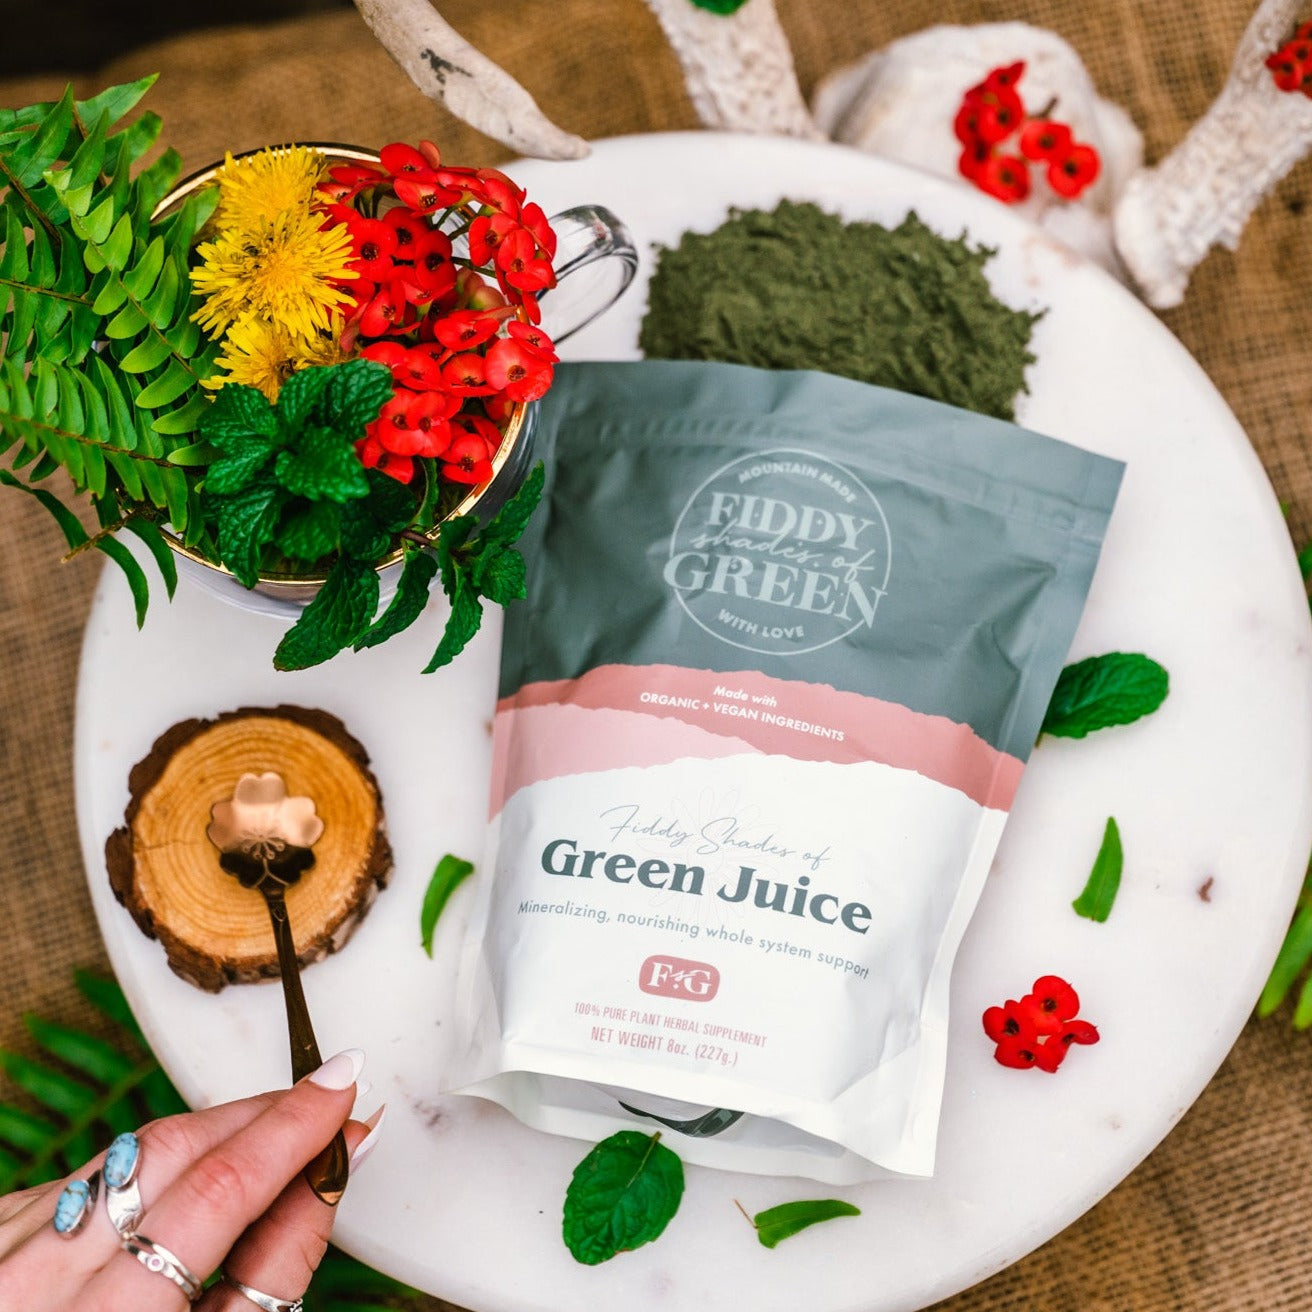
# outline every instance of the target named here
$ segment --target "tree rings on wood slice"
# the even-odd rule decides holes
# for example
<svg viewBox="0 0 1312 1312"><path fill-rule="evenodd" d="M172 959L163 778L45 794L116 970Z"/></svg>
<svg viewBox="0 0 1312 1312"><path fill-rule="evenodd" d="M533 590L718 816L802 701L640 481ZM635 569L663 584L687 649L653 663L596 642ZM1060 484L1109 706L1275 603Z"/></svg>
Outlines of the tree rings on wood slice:
<svg viewBox="0 0 1312 1312"><path fill-rule="evenodd" d="M200 988L216 992L228 983L276 978L279 972L272 930L263 896L220 868L219 853L206 834L214 804L230 799L242 774L274 772L284 778L289 796L311 797L325 828L313 848L314 864L286 891L286 904L299 962L303 967L342 947L390 877L393 859L385 828L381 796L365 750L336 717L322 711L284 705L272 708L242 708L214 718L183 721L166 731L131 772L124 824L107 839L106 858L112 889L146 935L160 939L173 971Z"/></svg>

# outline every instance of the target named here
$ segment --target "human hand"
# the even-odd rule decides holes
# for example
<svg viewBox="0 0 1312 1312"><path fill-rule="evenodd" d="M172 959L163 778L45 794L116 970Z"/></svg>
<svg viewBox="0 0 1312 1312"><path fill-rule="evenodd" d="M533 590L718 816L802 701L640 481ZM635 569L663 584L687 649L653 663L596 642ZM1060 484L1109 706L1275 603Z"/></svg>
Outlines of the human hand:
<svg viewBox="0 0 1312 1312"><path fill-rule="evenodd" d="M117 1229L106 1203L93 1198L84 1222L74 1234L60 1235L51 1222L62 1194L65 1213L72 1198L63 1192L70 1181L88 1181L105 1166L103 1152L72 1177L0 1198L0 1308L34 1312L177 1312L191 1302L202 1312L246 1312L296 1308L325 1250L335 1214L301 1178L303 1169L343 1127L353 1171L371 1150L382 1122L382 1109L366 1122L348 1120L364 1055L348 1049L290 1088L150 1123L139 1132L139 1169L135 1185L114 1192L120 1224L135 1187L143 1209L138 1220ZM222 1263L228 1278L191 1297L184 1287L214 1272ZM109 1191L97 1175L98 1195Z"/></svg>

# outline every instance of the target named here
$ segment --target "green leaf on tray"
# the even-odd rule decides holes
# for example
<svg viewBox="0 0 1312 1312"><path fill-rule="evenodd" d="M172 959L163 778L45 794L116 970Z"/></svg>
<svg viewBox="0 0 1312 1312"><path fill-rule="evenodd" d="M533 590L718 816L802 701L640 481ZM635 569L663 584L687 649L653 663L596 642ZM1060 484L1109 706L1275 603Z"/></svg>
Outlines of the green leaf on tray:
<svg viewBox="0 0 1312 1312"><path fill-rule="evenodd" d="M438 563L435 555L429 550L407 550L395 594L382 614L355 644L356 650L376 646L409 627L422 613L428 602L430 585L438 570Z"/></svg>
<svg viewBox="0 0 1312 1312"><path fill-rule="evenodd" d="M660 1132L648 1137L636 1131L620 1131L594 1146L576 1168L566 1194L563 1216L563 1238L572 1255L581 1263L595 1265L658 1238L679 1207L684 1187L683 1164L676 1154L659 1142Z"/></svg>
<svg viewBox="0 0 1312 1312"><path fill-rule="evenodd" d="M1112 652L1086 658L1061 670L1039 733L1080 738L1098 729L1130 723L1156 710L1168 695L1169 683L1167 671L1155 661L1140 653Z"/></svg>
<svg viewBox="0 0 1312 1312"><path fill-rule="evenodd" d="M423 900L420 917L421 941L424 950L431 959L434 933L437 922L451 895L460 884L474 872L473 864L448 853L440 860L431 877Z"/></svg>
<svg viewBox="0 0 1312 1312"><path fill-rule="evenodd" d="M733 14L746 3L746 0L690 0L693 4L700 8L716 14L728 16Z"/></svg>
<svg viewBox="0 0 1312 1312"><path fill-rule="evenodd" d="M759 1212L751 1219L761 1244L768 1248L774 1248L783 1240L815 1224L839 1217L860 1215L860 1209L850 1203L836 1199L801 1200L784 1204Z"/></svg>
<svg viewBox="0 0 1312 1312"><path fill-rule="evenodd" d="M1106 922L1118 892L1123 868L1123 854L1119 828L1114 817L1108 817L1102 841L1084 889L1072 905L1077 914L1098 922Z"/></svg>

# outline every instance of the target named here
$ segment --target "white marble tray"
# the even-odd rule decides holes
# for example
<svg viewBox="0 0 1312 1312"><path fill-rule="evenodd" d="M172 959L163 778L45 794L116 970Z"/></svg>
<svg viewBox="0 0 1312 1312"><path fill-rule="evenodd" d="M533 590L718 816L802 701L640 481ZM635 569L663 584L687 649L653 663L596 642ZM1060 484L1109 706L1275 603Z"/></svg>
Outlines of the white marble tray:
<svg viewBox="0 0 1312 1312"><path fill-rule="evenodd" d="M1249 1013L1288 920L1312 838L1312 631L1284 525L1263 471L1225 403L1178 342L1123 288L980 195L838 147L712 134L674 134L603 141L579 164L524 163L511 171L550 212L585 200L609 205L629 223L645 259L637 286L614 311L568 344L572 358L632 358L652 245L719 223L729 205L771 205L782 193L888 223L913 206L931 226L1000 247L988 271L1004 300L1044 307L1021 423L1128 461L1129 469L1072 657L1118 648L1149 651L1171 670L1172 695L1153 718L1082 741L1047 741L1034 755L953 980L951 1041L937 1178L842 1189L864 1215L815 1228L767 1252L737 1211L835 1192L814 1184L689 1169L684 1204L660 1241L593 1269L575 1264L560 1241L560 1202L584 1144L527 1131L497 1107L432 1094L446 1036L453 967L467 899L457 894L440 924L432 962L419 949L418 913L428 874L442 853L479 854L500 624L496 616L452 671L420 677L441 616L399 641L300 675L277 675L268 663L280 626L187 589L136 633L124 583L107 569L86 630L76 729L78 815L92 895L115 968L156 1052L191 1104L207 1104L286 1081L284 1022L277 986L233 988L214 998L182 984L110 896L102 844L123 815L128 769L173 721L253 703L299 702L336 712L374 755L398 860L394 880L346 951L304 974L324 1053L356 1043L369 1049L370 1104L387 1100L391 1118L378 1152L344 1201L336 1236L349 1251L397 1276L480 1312L599 1307L727 1312L910 1312L987 1277L1054 1234L1111 1189L1170 1130L1216 1070ZM1103 1041L1073 1054L1056 1077L998 1067L980 1028L980 1012L1050 971L1072 980ZM1109 813L1119 818L1127 856L1123 888L1109 922L1097 926L1071 912Z"/></svg>

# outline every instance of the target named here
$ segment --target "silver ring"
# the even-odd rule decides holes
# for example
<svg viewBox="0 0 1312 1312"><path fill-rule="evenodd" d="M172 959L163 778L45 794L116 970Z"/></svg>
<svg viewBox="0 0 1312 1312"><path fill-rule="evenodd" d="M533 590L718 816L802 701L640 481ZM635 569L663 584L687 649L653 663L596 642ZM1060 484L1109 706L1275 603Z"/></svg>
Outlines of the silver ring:
<svg viewBox="0 0 1312 1312"><path fill-rule="evenodd" d="M282 1300L251 1287L238 1280L225 1270L222 1274L224 1280L251 1302L266 1312L302 1312L303 1297L292 1301Z"/></svg>
<svg viewBox="0 0 1312 1312"><path fill-rule="evenodd" d="M106 1208L112 1222L121 1237L132 1234L141 1218L143 1209L138 1183L141 1155L140 1141L134 1133L126 1132L115 1137L107 1151L103 1167L103 1176L106 1187Z"/></svg>
<svg viewBox="0 0 1312 1312"><path fill-rule="evenodd" d="M141 1234L122 1235L121 1243L124 1250L136 1258L148 1270L166 1277L178 1286L190 1302L194 1302L203 1291L203 1282L175 1255L163 1246Z"/></svg>

